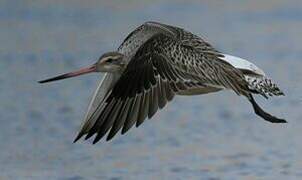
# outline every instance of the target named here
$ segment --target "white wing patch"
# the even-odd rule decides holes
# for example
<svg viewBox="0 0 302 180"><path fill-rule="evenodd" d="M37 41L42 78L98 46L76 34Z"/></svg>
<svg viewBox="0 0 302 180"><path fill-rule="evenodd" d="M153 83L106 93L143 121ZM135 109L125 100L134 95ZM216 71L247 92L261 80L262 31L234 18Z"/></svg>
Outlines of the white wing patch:
<svg viewBox="0 0 302 180"><path fill-rule="evenodd" d="M265 74L263 70L258 67L254 64L246 60L239 57L231 56L233 55L223 54L225 56L219 59L221 59L229 63L236 68L240 69L244 69L252 71L260 75L265 76Z"/></svg>

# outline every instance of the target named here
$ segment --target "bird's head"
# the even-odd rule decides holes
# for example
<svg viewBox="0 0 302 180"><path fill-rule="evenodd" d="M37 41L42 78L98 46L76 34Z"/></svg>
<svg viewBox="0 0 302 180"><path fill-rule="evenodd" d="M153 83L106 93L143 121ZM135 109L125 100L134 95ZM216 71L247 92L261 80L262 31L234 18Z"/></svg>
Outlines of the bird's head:
<svg viewBox="0 0 302 180"><path fill-rule="evenodd" d="M38 82L40 83L44 83L59 80L63 79L77 76L89 73L96 72L104 72L115 73L122 72L125 67L126 67L126 63L124 55L118 52L106 52L108 53L104 53L97 61L97 62L90 66L83 68L80 69L76 71L71 72L54 77L40 81Z"/></svg>
<svg viewBox="0 0 302 180"><path fill-rule="evenodd" d="M124 55L118 52L107 52L102 55L95 64L97 73L98 72L118 72L123 70L126 64L124 57Z"/></svg>

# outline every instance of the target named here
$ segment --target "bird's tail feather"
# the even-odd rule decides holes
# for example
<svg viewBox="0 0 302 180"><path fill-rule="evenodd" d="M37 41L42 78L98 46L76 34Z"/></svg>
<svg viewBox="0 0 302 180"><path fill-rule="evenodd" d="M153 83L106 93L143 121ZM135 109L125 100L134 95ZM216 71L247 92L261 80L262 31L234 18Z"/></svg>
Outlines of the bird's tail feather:
<svg viewBox="0 0 302 180"><path fill-rule="evenodd" d="M264 76L257 76L245 75L245 78L248 83L249 83L249 87L251 91L257 94L260 94L265 97L268 98L268 96L284 96L284 94L279 88L271 79Z"/></svg>

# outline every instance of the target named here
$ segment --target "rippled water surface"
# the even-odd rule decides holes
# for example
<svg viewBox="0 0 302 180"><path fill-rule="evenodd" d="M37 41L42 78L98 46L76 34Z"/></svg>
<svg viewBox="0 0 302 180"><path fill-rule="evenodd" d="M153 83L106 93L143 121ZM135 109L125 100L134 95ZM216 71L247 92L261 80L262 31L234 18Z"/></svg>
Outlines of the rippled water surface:
<svg viewBox="0 0 302 180"><path fill-rule="evenodd" d="M0 5L0 124L0 179L58 179L71 180L94 179L241 179L302 179L302 125L301 121L302 55L302 4L300 0L203 1L157 1L96 1L33 1L1 0ZM116 49L126 35L137 26L148 20L158 21L183 27L205 38L221 51L246 58L263 68L269 76L275 80L286 93L285 97L271 99L267 101L259 97L258 102L268 111L289 121L289 124L271 124L262 120L253 113L251 106L245 98L236 96L233 92L223 92L203 96L187 97L178 97L151 120L146 121L140 128L133 128L124 136L119 135L111 142L102 142L91 146L91 141L72 143L81 123L90 98L101 75L94 74L55 83L40 85L36 81L49 76L68 71L93 63L103 52Z"/></svg>

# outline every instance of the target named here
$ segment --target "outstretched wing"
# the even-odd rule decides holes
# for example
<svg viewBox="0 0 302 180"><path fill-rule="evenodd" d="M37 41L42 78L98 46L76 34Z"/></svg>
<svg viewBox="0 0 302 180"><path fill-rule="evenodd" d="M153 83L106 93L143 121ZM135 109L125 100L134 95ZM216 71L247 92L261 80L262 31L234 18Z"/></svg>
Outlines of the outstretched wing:
<svg viewBox="0 0 302 180"><path fill-rule="evenodd" d="M136 122L136 126L139 126L147 117L150 118L158 111L156 110L163 108L168 102L172 100L174 96L178 91L186 89L193 86L203 86L202 84L194 80L190 81L191 80L184 81L179 79L181 78L178 71L173 66L169 64L165 57L156 53L148 51L144 48L142 48L137 55L130 62L120 78L102 104L99 105L99 109L95 115L98 119L89 131L85 139L89 139L92 135L97 134L96 138L94 139L93 143L97 142L110 130L106 140L112 139L119 130L122 129L122 134L126 133Z"/></svg>

